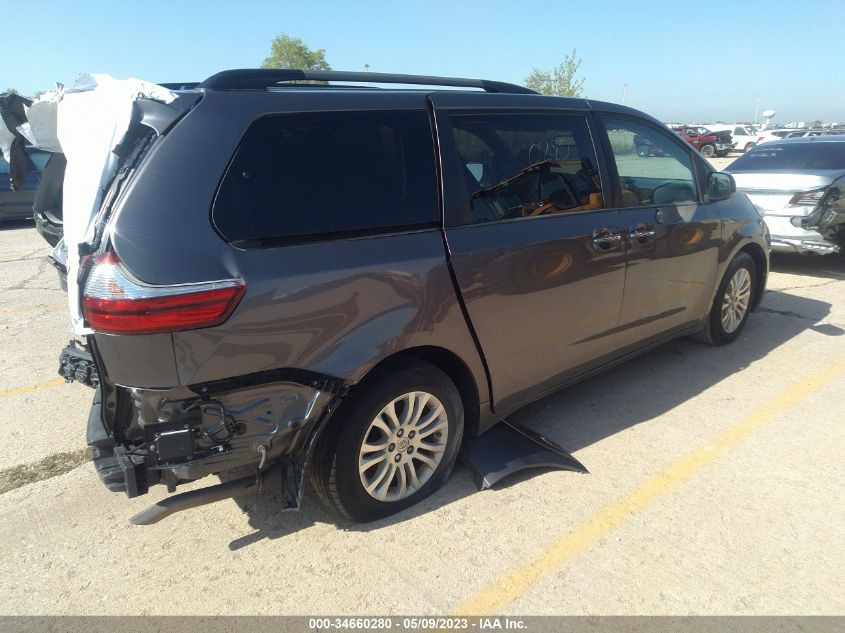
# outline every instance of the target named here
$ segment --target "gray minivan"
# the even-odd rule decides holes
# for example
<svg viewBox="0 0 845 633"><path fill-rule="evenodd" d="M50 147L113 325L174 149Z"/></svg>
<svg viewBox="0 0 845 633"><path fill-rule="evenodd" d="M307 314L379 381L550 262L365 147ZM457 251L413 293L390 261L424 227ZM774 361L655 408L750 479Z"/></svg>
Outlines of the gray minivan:
<svg viewBox="0 0 845 633"><path fill-rule="evenodd" d="M657 120L630 108L589 100L541 96L519 86L480 80L326 71L242 70L223 72L185 90L169 105L141 99L122 147L120 176L114 179L80 266L81 310L93 334L62 352L61 375L97 387L87 433L99 474L108 487L135 496L160 483L175 491L179 484L243 466L255 470L247 477L169 497L138 523L250 489L271 471L282 477L285 505L298 507L306 471L320 496L340 514L359 522L389 515L422 499L446 481L464 439L477 438L524 404L678 336L694 335L716 345L736 339L765 290L769 247L765 224L746 196ZM634 137L647 138L661 153L644 159L635 152ZM377 89L357 83L403 84L403 88Z"/></svg>

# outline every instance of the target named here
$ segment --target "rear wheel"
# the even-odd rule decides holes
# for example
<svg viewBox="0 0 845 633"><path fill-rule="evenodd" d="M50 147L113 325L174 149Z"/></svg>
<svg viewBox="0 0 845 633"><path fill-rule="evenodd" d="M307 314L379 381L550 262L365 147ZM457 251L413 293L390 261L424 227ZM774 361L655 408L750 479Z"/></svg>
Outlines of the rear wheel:
<svg viewBox="0 0 845 633"><path fill-rule="evenodd" d="M650 153L650 148L646 145L640 145L636 147L636 152L639 157L648 157Z"/></svg>
<svg viewBox="0 0 845 633"><path fill-rule="evenodd" d="M401 359L379 369L355 390L318 447L311 469L311 480L320 496L337 512L357 522L365 522L388 516L414 504L438 489L447 479L455 463L463 432L463 408L458 389L443 372L430 364L413 359Z"/></svg>
<svg viewBox="0 0 845 633"><path fill-rule="evenodd" d="M737 338L747 322L756 283L756 267L753 258L745 252L741 252L732 261L718 289L704 328L696 337L700 341L713 345L724 345L733 341Z"/></svg>
<svg viewBox="0 0 845 633"><path fill-rule="evenodd" d="M700 153L707 158L713 157L715 153L715 146L708 144L701 147Z"/></svg>
<svg viewBox="0 0 845 633"><path fill-rule="evenodd" d="M750 142L746 144L744 148L744 151L747 152L754 148L756 144L752 142Z"/></svg>

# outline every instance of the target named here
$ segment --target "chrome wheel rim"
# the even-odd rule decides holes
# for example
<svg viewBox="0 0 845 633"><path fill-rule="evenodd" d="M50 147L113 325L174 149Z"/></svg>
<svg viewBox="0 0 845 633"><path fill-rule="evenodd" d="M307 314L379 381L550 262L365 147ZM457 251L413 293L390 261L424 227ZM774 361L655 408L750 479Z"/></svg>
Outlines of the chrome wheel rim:
<svg viewBox="0 0 845 633"><path fill-rule="evenodd" d="M389 502L400 501L415 493L428 481L437 469L444 455L448 438L448 421L445 409L440 401L433 395L427 392L415 391L399 396L386 405L372 421L365 435L359 454L358 466L361 483L368 494L379 501Z"/></svg>
<svg viewBox="0 0 845 633"><path fill-rule="evenodd" d="M721 313L722 326L725 332L729 334L735 332L742 322L746 314L750 302L751 290L751 274L746 268L739 268L731 278L723 298Z"/></svg>

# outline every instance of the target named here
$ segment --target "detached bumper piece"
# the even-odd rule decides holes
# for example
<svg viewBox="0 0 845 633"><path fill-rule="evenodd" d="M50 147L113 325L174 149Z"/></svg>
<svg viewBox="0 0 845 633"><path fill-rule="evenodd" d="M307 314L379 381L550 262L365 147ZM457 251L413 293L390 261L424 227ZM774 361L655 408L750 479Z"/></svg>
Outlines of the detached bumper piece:
<svg viewBox="0 0 845 633"><path fill-rule="evenodd" d="M584 473L588 473L587 468L561 447L545 437L517 424L504 420L481 436L467 441L461 454L461 458L473 471L480 490L490 488L501 480L518 472L531 468L558 469Z"/></svg>

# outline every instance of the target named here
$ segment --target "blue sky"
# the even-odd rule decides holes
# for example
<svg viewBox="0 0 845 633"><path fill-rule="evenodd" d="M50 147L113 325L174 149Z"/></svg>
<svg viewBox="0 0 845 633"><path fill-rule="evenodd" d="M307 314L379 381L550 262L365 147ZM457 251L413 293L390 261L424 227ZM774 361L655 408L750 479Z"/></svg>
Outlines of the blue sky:
<svg viewBox="0 0 845 633"><path fill-rule="evenodd" d="M0 74L0 90L11 86L26 94L51 87L54 80L70 84L79 72L101 72L156 81L197 81L222 69L258 66L268 54L270 39L280 31L302 39L312 48L325 48L329 63L336 69L357 70L368 64L373 71L480 77L520 83L533 67L552 69L574 47L583 62L579 75L585 78L584 91L591 98L620 102L627 83L627 103L667 121L752 120L758 94L761 110L777 109L776 121L845 121L845 84L842 73L845 56L845 38L842 34L842 0L781 3L776 0L713 0L695 5L657 0L612 2L607 0L510 2L494 1L363 2L214 0L59 1L3 0L3 40L6 47Z"/></svg>

